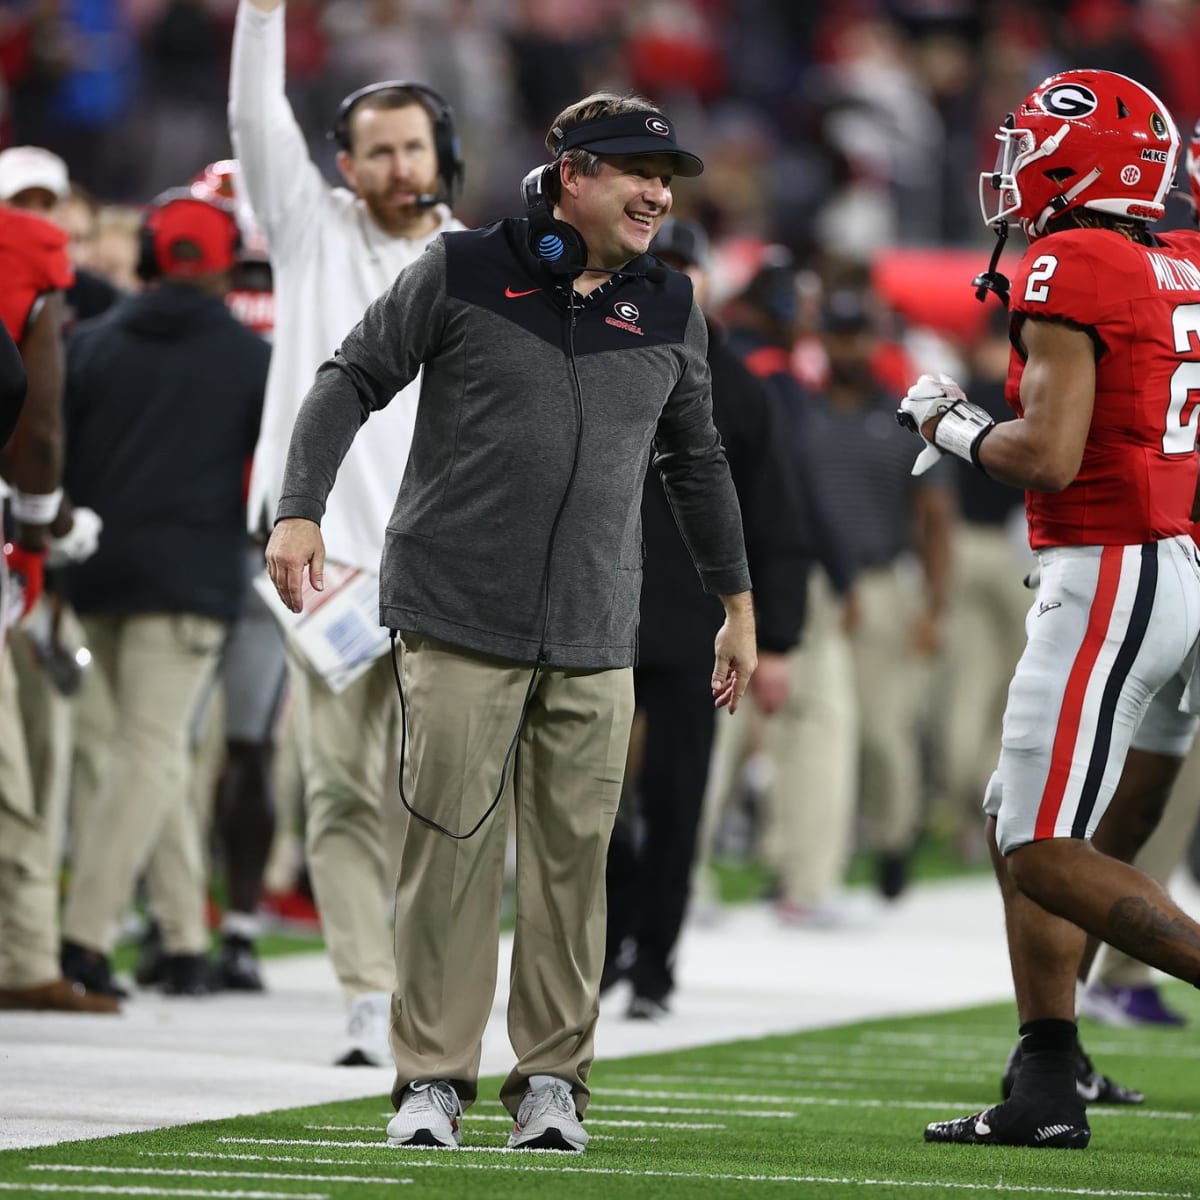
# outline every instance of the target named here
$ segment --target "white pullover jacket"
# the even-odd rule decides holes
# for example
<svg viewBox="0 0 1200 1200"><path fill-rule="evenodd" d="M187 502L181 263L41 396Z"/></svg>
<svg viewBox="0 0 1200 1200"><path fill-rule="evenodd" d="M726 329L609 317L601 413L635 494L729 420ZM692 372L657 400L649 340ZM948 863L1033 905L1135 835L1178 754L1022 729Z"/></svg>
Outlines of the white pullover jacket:
<svg viewBox="0 0 1200 1200"><path fill-rule="evenodd" d="M244 191L269 243L277 305L273 352L251 481L248 511L250 530L269 529L279 501L286 454L296 416L322 362L329 358L368 308L441 232L465 228L445 209L439 209L441 224L425 238L413 240L388 236L375 225L364 206L347 188L331 188L310 158L305 140L285 96L285 6L265 15L243 0L238 9L232 56L229 113L231 135ZM355 440L329 496L322 527L329 559L378 572L385 530L407 461L421 380L417 377L374 420L369 434Z"/></svg>

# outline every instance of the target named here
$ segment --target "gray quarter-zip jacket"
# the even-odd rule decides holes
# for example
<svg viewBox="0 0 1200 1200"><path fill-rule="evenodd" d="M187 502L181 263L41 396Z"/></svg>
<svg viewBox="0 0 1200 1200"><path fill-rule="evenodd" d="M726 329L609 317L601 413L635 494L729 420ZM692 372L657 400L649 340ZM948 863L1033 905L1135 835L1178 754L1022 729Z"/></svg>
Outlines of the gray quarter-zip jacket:
<svg viewBox="0 0 1200 1200"><path fill-rule="evenodd" d="M380 578L381 624L515 661L594 669L631 666L635 658L642 561L640 488L652 455L706 591L729 595L750 590L737 498L712 417L704 322L686 277L674 271L652 281L641 273L657 265L647 256L628 263L626 276L584 299L554 285L529 249L526 221L506 220L482 230L445 234L401 274L319 371L294 427L277 516L320 520L340 463L362 423L425 367L411 452L386 535Z"/></svg>

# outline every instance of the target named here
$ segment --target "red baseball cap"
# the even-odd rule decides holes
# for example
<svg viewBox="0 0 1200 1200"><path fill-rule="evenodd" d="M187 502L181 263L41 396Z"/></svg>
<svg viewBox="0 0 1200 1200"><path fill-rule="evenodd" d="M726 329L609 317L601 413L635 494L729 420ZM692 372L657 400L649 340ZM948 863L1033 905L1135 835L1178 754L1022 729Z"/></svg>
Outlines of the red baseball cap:
<svg viewBox="0 0 1200 1200"><path fill-rule="evenodd" d="M162 275L199 276L229 271L235 263L240 233L233 214L209 201L185 194L163 201L146 215L145 228L152 240L155 261Z"/></svg>

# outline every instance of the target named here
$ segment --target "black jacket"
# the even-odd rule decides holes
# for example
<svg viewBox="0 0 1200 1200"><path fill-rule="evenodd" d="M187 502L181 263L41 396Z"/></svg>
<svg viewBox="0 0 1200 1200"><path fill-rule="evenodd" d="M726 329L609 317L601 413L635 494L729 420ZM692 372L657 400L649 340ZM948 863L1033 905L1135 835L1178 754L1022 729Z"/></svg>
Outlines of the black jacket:
<svg viewBox="0 0 1200 1200"><path fill-rule="evenodd" d="M753 580L759 649L784 653L798 641L805 611L808 570L811 556L801 524L798 500L790 478L790 465L783 456L780 423L773 398L731 352L719 327L709 324L708 361L712 377L713 419L722 439L740 504L749 569ZM641 609L639 665L653 667L684 665L712 659L714 634L723 616L720 604L702 590L659 479L652 471L645 481L642 514L646 554Z"/></svg>
<svg viewBox="0 0 1200 1200"><path fill-rule="evenodd" d="M812 401L791 372L787 352L773 345L756 332L748 329L733 329L729 335L729 348L767 388L777 402L783 431L782 444L791 462L792 478L800 509L800 520L815 558L825 570L838 593L845 593L853 583L855 566L837 530L837 524L827 507L828 501L814 484L811 452L807 431L808 411Z"/></svg>
<svg viewBox="0 0 1200 1200"><path fill-rule="evenodd" d="M221 300L185 286L165 285L126 299L99 318L81 324L68 343L65 400L67 443L64 483L75 504L94 508L105 521L97 553L68 572L69 595L80 612L180 612L232 619L244 589L242 561L245 535L243 483L245 465L255 446L270 353L268 345L237 322Z"/></svg>

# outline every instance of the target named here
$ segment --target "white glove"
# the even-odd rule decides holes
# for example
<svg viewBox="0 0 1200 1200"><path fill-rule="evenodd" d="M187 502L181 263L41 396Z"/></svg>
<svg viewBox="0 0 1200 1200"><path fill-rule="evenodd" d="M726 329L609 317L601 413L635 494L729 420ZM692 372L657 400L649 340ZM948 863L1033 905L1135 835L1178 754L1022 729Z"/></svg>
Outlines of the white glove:
<svg viewBox="0 0 1200 1200"><path fill-rule="evenodd" d="M912 474L919 476L931 467L948 451L979 467L977 453L979 444L995 425L986 411L969 401L957 383L947 375L940 373L936 375L923 374L909 389L896 414L898 423L920 435L926 444L913 466ZM923 427L930 419L941 416L931 440L924 436Z"/></svg>
<svg viewBox="0 0 1200 1200"><path fill-rule="evenodd" d="M60 567L86 560L97 550L103 525L102 519L95 511L85 507L73 509L73 523L70 529L60 537L49 539L46 562L47 567Z"/></svg>

